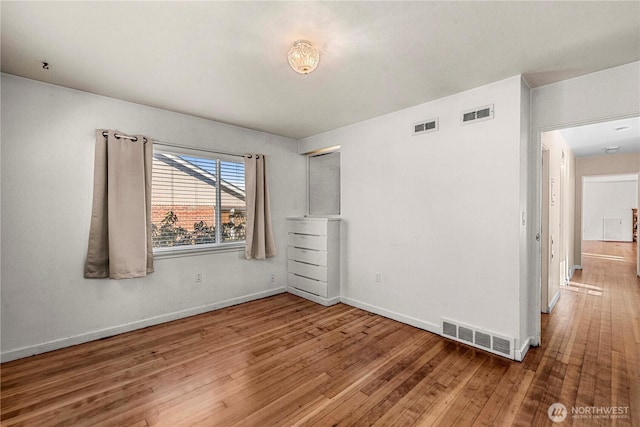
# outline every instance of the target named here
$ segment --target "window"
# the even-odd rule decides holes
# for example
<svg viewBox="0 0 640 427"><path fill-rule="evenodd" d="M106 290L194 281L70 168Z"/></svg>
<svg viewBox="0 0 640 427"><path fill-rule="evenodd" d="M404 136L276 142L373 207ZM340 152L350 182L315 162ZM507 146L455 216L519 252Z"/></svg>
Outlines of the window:
<svg viewBox="0 0 640 427"><path fill-rule="evenodd" d="M216 157L201 151L189 150L188 154L154 149L152 176L152 238L154 253L180 250L213 248L244 241L246 217L244 162L235 158Z"/></svg>

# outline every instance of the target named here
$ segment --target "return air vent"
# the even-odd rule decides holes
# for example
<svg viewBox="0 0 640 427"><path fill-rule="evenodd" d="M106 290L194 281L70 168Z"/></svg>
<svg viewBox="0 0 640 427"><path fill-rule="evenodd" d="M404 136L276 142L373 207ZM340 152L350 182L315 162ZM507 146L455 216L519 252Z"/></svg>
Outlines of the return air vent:
<svg viewBox="0 0 640 427"><path fill-rule="evenodd" d="M461 124L475 123L481 121L489 120L494 118L494 108L493 104L486 106L463 112L461 115Z"/></svg>
<svg viewBox="0 0 640 427"><path fill-rule="evenodd" d="M457 338L457 325L444 321L442 330L444 335L447 335L451 337Z"/></svg>
<svg viewBox="0 0 640 427"><path fill-rule="evenodd" d="M513 346L514 339L507 338L481 329L449 320L443 319L442 326L442 335L455 340L511 359L515 358Z"/></svg>
<svg viewBox="0 0 640 427"><path fill-rule="evenodd" d="M475 334L475 339L474 341L477 345L486 349L490 349L491 347L491 335L476 331Z"/></svg>
<svg viewBox="0 0 640 427"><path fill-rule="evenodd" d="M493 337L493 347L492 347L494 351L504 354L509 355L511 351L510 341L502 338L497 337Z"/></svg>
<svg viewBox="0 0 640 427"><path fill-rule="evenodd" d="M464 341L470 342L473 343L473 330L462 326L458 326L458 338Z"/></svg>
<svg viewBox="0 0 640 427"><path fill-rule="evenodd" d="M424 133L433 132L437 131L439 127L438 124L438 118L420 122L413 125L413 135L423 134Z"/></svg>

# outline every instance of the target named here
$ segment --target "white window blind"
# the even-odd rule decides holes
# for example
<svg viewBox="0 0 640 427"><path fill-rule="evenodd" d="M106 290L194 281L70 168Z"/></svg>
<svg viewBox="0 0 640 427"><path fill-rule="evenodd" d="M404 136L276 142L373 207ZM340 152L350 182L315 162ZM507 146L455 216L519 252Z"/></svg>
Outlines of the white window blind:
<svg viewBox="0 0 640 427"><path fill-rule="evenodd" d="M226 243L244 241L245 237L246 207L245 198L244 165L243 160L235 161L213 157L203 152L181 154L155 149L152 173L152 239L154 248L172 248L179 249L199 247L215 247Z"/></svg>

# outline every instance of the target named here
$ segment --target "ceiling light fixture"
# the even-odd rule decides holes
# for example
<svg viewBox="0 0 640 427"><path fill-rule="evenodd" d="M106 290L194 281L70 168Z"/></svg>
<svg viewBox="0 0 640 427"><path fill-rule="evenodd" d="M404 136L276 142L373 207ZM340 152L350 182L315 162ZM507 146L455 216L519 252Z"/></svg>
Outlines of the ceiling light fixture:
<svg viewBox="0 0 640 427"><path fill-rule="evenodd" d="M606 147L604 150L606 154L613 154L619 151L620 150L620 146L609 146L611 147Z"/></svg>
<svg viewBox="0 0 640 427"><path fill-rule="evenodd" d="M287 56L288 57L288 61L293 70L298 73L306 75L315 70L319 62L319 52L308 40L297 40L290 49Z"/></svg>

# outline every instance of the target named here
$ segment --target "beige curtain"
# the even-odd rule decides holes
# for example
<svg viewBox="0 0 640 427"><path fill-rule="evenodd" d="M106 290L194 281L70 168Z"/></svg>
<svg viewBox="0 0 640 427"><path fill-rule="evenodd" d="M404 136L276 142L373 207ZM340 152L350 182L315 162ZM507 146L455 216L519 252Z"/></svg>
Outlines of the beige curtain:
<svg viewBox="0 0 640 427"><path fill-rule="evenodd" d="M85 269L85 278L103 278L122 279L146 276L153 271L153 254L151 240L151 171L153 154L152 141L142 136L124 138L121 132L101 130L96 130L93 200L88 250Z"/></svg>
<svg viewBox="0 0 640 427"><path fill-rule="evenodd" d="M277 253L272 229L269 196L267 182L265 156L261 154L248 154L244 155L245 167L246 204L247 208L246 227L246 240L245 255L246 259L263 259L275 256Z"/></svg>

